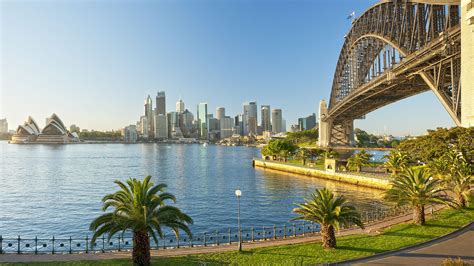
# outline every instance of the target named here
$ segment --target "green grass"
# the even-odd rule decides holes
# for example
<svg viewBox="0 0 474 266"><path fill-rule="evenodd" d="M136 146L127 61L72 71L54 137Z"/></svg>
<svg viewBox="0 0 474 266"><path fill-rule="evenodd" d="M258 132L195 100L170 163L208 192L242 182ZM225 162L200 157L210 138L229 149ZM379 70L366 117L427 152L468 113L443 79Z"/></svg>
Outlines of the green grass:
<svg viewBox="0 0 474 266"><path fill-rule="evenodd" d="M242 252L229 252L186 256L170 258L159 258L153 259L153 265L220 265L224 264L257 265L267 264L278 265L296 265L333 262L371 255L411 245L429 240L453 231L474 220L474 198L470 197L471 207L461 210L448 209L441 211L428 220L426 226L420 226L412 224L402 224L396 225L374 236L360 235L341 237L337 239L337 248L332 250L324 250L319 242L266 248L259 248ZM131 265L129 260L107 260L105 261L83 261L64 264L65 265ZM31 265L58 265L54 263L31 263Z"/></svg>

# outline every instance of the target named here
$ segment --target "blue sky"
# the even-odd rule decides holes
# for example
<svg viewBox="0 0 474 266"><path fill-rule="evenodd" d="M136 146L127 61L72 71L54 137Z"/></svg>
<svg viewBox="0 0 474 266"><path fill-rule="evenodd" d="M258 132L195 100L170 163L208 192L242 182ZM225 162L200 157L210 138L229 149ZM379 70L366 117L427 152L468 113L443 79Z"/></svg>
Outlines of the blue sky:
<svg viewBox="0 0 474 266"><path fill-rule="evenodd" d="M0 117L7 117L12 130L30 114L43 126L45 118L55 111L67 125L75 124L83 128L100 130L117 129L136 122L143 111L143 102L148 93L155 97L157 90L165 90L167 95L167 111L174 111L176 99L181 96L189 110L196 114L196 103L207 102L213 114L217 106L224 106L229 116L242 112L242 102L255 100L259 104L270 104L272 108L281 108L288 127L300 117L316 113L319 100L329 98L333 74L345 33L350 29L351 24L347 17L353 10L359 15L377 1L356 0L258 0L254 1L244 0L110 1L10 1L0 1L1 69ZM367 115L366 120L356 121L356 126L375 133L420 134L429 128L454 126L452 121L434 95L428 92L391 105Z"/></svg>

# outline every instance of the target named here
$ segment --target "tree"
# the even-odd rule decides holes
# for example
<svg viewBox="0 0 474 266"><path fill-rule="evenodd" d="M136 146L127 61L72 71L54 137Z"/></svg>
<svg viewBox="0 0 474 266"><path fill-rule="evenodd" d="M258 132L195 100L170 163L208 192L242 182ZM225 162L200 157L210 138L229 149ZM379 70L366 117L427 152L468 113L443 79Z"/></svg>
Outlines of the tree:
<svg viewBox="0 0 474 266"><path fill-rule="evenodd" d="M415 170L408 168L405 171L391 181L392 187L386 192L385 197L387 201L395 203L399 206L410 205L413 209L413 218L414 222L420 225L425 225L425 205L432 203L438 203L449 204L450 201L446 194L445 190L441 185L441 181L435 178L432 178L428 172L423 169Z"/></svg>
<svg viewBox="0 0 474 266"><path fill-rule="evenodd" d="M434 174L435 177L442 181L444 185L454 196L454 200L459 207L465 207L469 201L469 196L471 192L471 188L474 182L472 176L473 170L473 166L464 158L463 154L455 150L451 150L440 158L432 160L428 165L430 172Z"/></svg>
<svg viewBox="0 0 474 266"><path fill-rule="evenodd" d="M306 161L310 156L311 154L309 150L304 148L300 148L297 152L296 154L297 158L301 160L303 165L306 165Z"/></svg>
<svg viewBox="0 0 474 266"><path fill-rule="evenodd" d="M150 235L157 244L157 233L160 238L163 238L163 228L168 226L179 238L180 230L191 236L191 232L188 225L193 223L193 220L176 207L167 205L165 201L171 201L176 202L175 196L169 193L165 192L166 185L162 184L154 185L150 180L151 176L147 176L143 181L131 177L125 184L117 180L115 183L121 188L114 193L106 195L102 200L103 204L102 210L105 211L110 208L114 208L112 212L105 213L97 218L91 223L90 228L94 233L91 242L93 245L97 238L102 235L107 233L109 241L113 235L119 232L125 233L126 230L131 230L133 234L133 249L132 256L134 265L150 265Z"/></svg>
<svg viewBox="0 0 474 266"><path fill-rule="evenodd" d="M428 130L428 134L423 136L419 136L415 138L403 140L398 147L399 150L408 154L413 162L420 161L427 163L434 158L440 158L451 150L456 150L461 153L466 160L472 164L474 161L474 127L467 128L459 127L454 127L449 129L443 128L439 128L435 130Z"/></svg>
<svg viewBox="0 0 474 266"><path fill-rule="evenodd" d="M403 171L408 165L409 159L408 155L402 152L395 150L396 151L391 151L389 155L385 155L384 158L388 159L387 160L384 164L384 165L392 174L394 176Z"/></svg>
<svg viewBox="0 0 474 266"><path fill-rule="evenodd" d="M278 156L286 161L289 156L295 152L298 147L291 142L287 140L271 140L262 150L262 155L265 156Z"/></svg>
<svg viewBox="0 0 474 266"><path fill-rule="evenodd" d="M334 195L330 190L324 188L320 190L316 189L314 193L312 193L310 198L305 199L305 202L297 205L298 207L293 209L293 212L299 215L301 215L291 220L305 220L321 224L322 243L324 248L335 248L336 246L335 228L337 231L341 225L346 227L351 224L355 224L363 228L363 225L360 214L357 212L355 207L347 203L346 199L342 196L336 197Z"/></svg>
<svg viewBox="0 0 474 266"><path fill-rule="evenodd" d="M362 166L366 166L370 165L370 159L372 156L364 150L361 151L353 154L348 160L347 167L350 168L356 168L356 171L359 172L361 171Z"/></svg>

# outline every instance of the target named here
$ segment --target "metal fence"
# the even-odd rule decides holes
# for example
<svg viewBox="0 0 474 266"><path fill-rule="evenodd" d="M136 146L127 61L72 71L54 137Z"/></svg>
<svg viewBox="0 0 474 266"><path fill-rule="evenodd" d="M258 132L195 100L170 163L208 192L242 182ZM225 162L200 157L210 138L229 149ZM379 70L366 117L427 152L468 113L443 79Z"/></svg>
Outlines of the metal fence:
<svg viewBox="0 0 474 266"><path fill-rule="evenodd" d="M43 254L47 253L54 254L112 252L131 250L133 246L133 240L131 236L125 237L120 236L114 237L109 240L104 236L97 240L92 246L89 235L83 238L62 237L58 238L54 237L50 238L23 238L20 236L12 238L3 238L0 234L0 254L10 253L25 254ZM156 243L151 238L152 249L189 248L197 246L209 246L230 245L239 241L238 229L234 228L230 228L226 230L218 230L196 234L191 238L186 235L181 235L179 239L173 234L166 235ZM319 224L304 222L279 225L242 228L242 242L252 242L291 238L304 236L318 234L320 230ZM361 213L361 217L364 224L368 224L388 218L405 214L411 209L403 208L392 208L390 209L378 209L373 211Z"/></svg>

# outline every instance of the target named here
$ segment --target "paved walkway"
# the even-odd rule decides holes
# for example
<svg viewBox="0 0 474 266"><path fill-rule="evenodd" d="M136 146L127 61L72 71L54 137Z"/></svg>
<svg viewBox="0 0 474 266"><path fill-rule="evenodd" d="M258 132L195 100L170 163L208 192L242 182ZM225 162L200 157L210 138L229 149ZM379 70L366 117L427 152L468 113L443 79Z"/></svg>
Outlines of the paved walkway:
<svg viewBox="0 0 474 266"><path fill-rule="evenodd" d="M474 222L462 229L437 239L397 251L390 252L352 261L339 263L343 265L441 265L442 261L447 258L460 258L472 265L474 264Z"/></svg>
<svg viewBox="0 0 474 266"><path fill-rule="evenodd" d="M25 262L38 261L42 262L47 261L68 261L91 260L131 258L131 252L110 252L106 253L98 253L62 254L40 254L36 255L32 254L4 254L0 255L0 263L5 262ZM189 248L151 250L151 257L167 257L187 255L222 252L236 250L237 248L236 244L231 245L211 246L204 247L204 246ZM336 236L343 236L359 234L377 234L383 229L398 224L410 221L412 218L412 213L401 216L392 218L367 225L365 229L355 228L340 231ZM320 234L308 234L305 236L289 237L286 239L282 239L262 241L258 241L250 243L243 243L243 249L252 249L256 248L276 246L316 242L321 240Z"/></svg>

